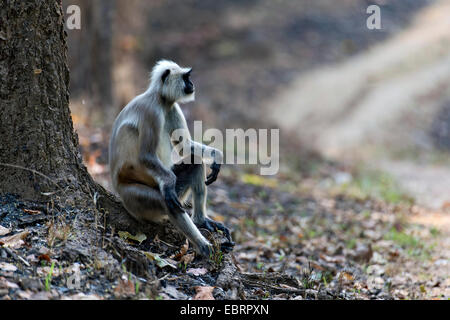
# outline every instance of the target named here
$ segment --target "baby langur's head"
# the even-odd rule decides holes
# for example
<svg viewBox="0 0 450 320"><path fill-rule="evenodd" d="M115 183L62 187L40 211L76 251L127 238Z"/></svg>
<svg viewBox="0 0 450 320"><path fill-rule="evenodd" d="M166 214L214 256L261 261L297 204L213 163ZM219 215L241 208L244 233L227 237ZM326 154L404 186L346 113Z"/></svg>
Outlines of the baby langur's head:
<svg viewBox="0 0 450 320"><path fill-rule="evenodd" d="M150 89L155 90L167 101L174 103L177 102L184 103L192 101L195 99L195 89L193 84L190 79L190 75L192 70L191 68L182 68L174 62L166 60L159 60L156 64L152 71Z"/></svg>

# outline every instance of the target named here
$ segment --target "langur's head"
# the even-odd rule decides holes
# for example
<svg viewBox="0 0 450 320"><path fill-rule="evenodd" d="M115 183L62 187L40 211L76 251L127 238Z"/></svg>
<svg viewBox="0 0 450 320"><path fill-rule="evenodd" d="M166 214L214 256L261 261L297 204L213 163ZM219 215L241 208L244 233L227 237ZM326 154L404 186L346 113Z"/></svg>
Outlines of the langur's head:
<svg viewBox="0 0 450 320"><path fill-rule="evenodd" d="M157 62L152 71L150 89L156 91L166 100L172 102L179 102L183 103L193 101L195 98L195 88L190 79L190 75L192 70L191 68L182 68L174 62L166 60L161 60Z"/></svg>

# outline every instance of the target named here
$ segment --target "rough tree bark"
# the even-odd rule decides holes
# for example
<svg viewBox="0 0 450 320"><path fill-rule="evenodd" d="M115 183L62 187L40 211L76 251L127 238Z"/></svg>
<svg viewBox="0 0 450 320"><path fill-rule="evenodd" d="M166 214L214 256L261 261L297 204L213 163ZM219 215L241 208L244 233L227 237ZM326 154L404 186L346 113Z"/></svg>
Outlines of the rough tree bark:
<svg viewBox="0 0 450 320"><path fill-rule="evenodd" d="M67 35L64 29L64 13L61 1L46 0L21 1L17 0L2 0L0 13L0 194L14 194L20 198L39 201L60 200L64 201L71 200L93 203L95 197L97 208L108 214L108 222L120 230L151 232L152 226L139 224L128 215L116 197L94 182L83 164L78 145L78 137L74 131L69 106L69 70L67 64Z"/></svg>
<svg viewBox="0 0 450 320"><path fill-rule="evenodd" d="M78 147L78 139L73 127L69 106L69 70L67 66L67 54L66 33L64 29L64 13L61 1L49 0L22 1L12 0L3 0L0 10L0 178L0 194L8 193L15 194L22 198L45 201L56 195L63 198L68 196L72 199L91 199L96 192L101 196L104 207L117 213L118 218L125 226L129 223L127 215L123 215L123 209L114 197L93 181L82 162Z"/></svg>
<svg viewBox="0 0 450 320"><path fill-rule="evenodd" d="M69 107L69 72L66 62L66 36L63 25L63 10L60 2L47 0L26 1L3 0L0 13L0 95L1 110L0 115L0 164L0 192L5 193L14 193L26 198L37 200L46 199L44 193L55 192L68 186L86 193L90 191L91 180L82 162L78 149L77 137L73 130Z"/></svg>
<svg viewBox="0 0 450 320"><path fill-rule="evenodd" d="M0 14L0 194L14 194L23 199L53 201L66 206L68 199L79 208L73 227L72 238L66 241L62 255L73 261L85 257L89 261L92 251L104 260L106 275L122 272L121 262L125 261L126 269L138 275L153 277L155 282L154 266L144 253L114 235L114 230L125 230L132 233L143 232L153 237L158 235L159 239L174 239L167 241L175 243L178 233L170 224L141 224L130 217L115 197L93 181L82 162L78 147L78 138L74 131L69 108L69 70L67 66L67 35L64 29L64 13L61 0L2 0ZM232 287L242 287L245 282L233 262L230 254L225 254L220 272L214 284L226 290ZM101 240L109 232L108 252ZM107 223L98 229L98 220Z"/></svg>
<svg viewBox="0 0 450 320"><path fill-rule="evenodd" d="M49 0L2 0L0 13L0 194L15 194L20 199L27 199L35 201L54 201L65 206L68 199L80 209L74 230L78 236L66 243L66 252L89 256L89 250L81 250L85 248L103 250L102 245L97 245L97 221L104 221L116 230L125 230L133 233L143 232L154 236L161 233L172 237L178 233L171 225L142 224L131 218L114 196L92 180L83 164L78 148L78 138L74 131L69 108L69 72L66 61L67 49L66 39L67 35L64 29L64 13L61 1ZM116 237L114 241L115 252L122 252L119 261L126 255L129 270L147 270L148 259L145 255ZM225 261L231 261L227 254Z"/></svg>

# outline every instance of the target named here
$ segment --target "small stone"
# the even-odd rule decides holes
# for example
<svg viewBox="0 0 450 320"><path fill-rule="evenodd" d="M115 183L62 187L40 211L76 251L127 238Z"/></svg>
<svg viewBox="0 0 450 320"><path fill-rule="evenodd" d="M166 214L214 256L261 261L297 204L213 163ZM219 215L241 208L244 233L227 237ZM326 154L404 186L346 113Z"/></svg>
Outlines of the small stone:
<svg viewBox="0 0 450 320"><path fill-rule="evenodd" d="M372 257L370 261L375 264L380 264L378 265L386 264L387 262L382 255L377 252L374 252Z"/></svg>
<svg viewBox="0 0 450 320"><path fill-rule="evenodd" d="M21 286L23 290L30 290L35 292L40 291L44 289L44 287L41 281L36 279L30 278L25 278L21 280L20 285Z"/></svg>
<svg viewBox="0 0 450 320"><path fill-rule="evenodd" d="M49 292L41 291L31 296L31 299L34 300L49 300L51 297L51 293Z"/></svg>
<svg viewBox="0 0 450 320"><path fill-rule="evenodd" d="M16 283L8 281L6 278L1 277L0 280L0 288L9 289L16 289L20 287L16 284Z"/></svg>
<svg viewBox="0 0 450 320"><path fill-rule="evenodd" d="M18 291L18 296L22 299L31 299L32 293L29 291L20 291L19 293Z"/></svg>
<svg viewBox="0 0 450 320"><path fill-rule="evenodd" d="M13 272L17 271L17 267L11 264L4 262L0 262L0 270L8 272Z"/></svg>
<svg viewBox="0 0 450 320"><path fill-rule="evenodd" d="M371 275L380 276L384 274L385 273L385 269L382 266L375 264L371 265L370 264L367 268L367 273Z"/></svg>

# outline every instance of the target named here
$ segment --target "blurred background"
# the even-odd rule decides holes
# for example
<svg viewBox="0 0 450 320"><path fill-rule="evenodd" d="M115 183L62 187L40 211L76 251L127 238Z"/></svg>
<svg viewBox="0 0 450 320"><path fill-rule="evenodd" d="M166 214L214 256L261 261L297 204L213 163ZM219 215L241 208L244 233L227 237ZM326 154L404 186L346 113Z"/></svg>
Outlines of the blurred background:
<svg viewBox="0 0 450 320"><path fill-rule="evenodd" d="M196 85L196 101L182 107L191 128L194 120L203 120L203 128L280 128L280 172L275 176L260 176L256 165L223 165L219 179L208 190L208 210L211 217L231 227L236 244L234 252L241 271L252 272L282 272L295 276L302 272L305 288L347 288L343 297L371 298L445 298L450 296L449 268L450 254L450 0L231 0L227 1L171 0L66 0L63 5L76 4L81 7L81 30L68 30L72 115L87 169L99 183L111 190L107 163L109 134L115 117L132 98L147 89L151 67L161 58L171 59L183 66L193 66L193 80ZM367 8L374 4L381 8L381 29L369 30ZM255 291L255 296L267 298L267 292Z"/></svg>
<svg viewBox="0 0 450 320"><path fill-rule="evenodd" d="M111 125L119 111L135 96L147 88L150 69L158 59L167 58L194 69L193 78L197 88L196 101L183 107L190 126L193 120L204 120L203 128L280 128L282 169L280 175L296 173L304 180L318 172L330 177L324 185L346 183L355 177L354 170L362 167L382 171L397 181L422 204L435 208L450 206L450 170L449 166L450 134L450 18L450 1L412 0L343 0L337 1L315 0L174 1L102 0L67 0L63 5L78 4L82 13L82 30L68 30L71 83L71 109L85 160L91 174L108 189L107 146ZM381 7L381 30L369 30L366 25L367 7L375 3ZM256 171L250 165L235 170Z"/></svg>

